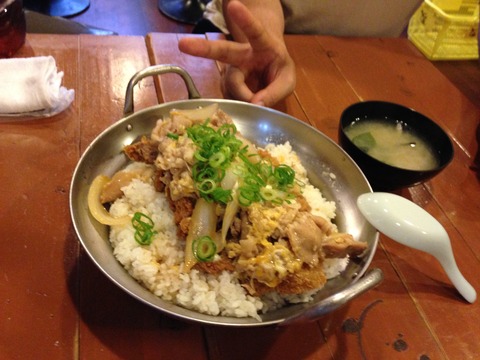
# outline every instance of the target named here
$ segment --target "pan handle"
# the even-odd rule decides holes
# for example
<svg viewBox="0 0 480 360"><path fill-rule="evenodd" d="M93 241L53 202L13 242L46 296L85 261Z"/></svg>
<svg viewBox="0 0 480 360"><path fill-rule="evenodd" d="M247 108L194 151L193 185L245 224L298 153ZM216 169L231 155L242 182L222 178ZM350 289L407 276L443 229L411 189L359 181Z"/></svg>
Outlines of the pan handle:
<svg viewBox="0 0 480 360"><path fill-rule="evenodd" d="M279 324L281 326L292 325L290 324L314 321L327 314L346 304L346 303L362 294L368 290L378 285L383 279L383 274L382 270L378 268L374 268L366 273L361 279L345 289L321 301L311 308L297 315L287 318Z"/></svg>
<svg viewBox="0 0 480 360"><path fill-rule="evenodd" d="M197 99L202 98L194 83L191 77L186 70L178 66L170 64L160 64L151 66L137 72L130 80L127 86L125 98L124 113L125 116L132 114L134 111L134 97L133 90L135 85L142 79L146 77L159 75L167 73L175 73L180 75L184 81L187 88L188 92L189 99Z"/></svg>

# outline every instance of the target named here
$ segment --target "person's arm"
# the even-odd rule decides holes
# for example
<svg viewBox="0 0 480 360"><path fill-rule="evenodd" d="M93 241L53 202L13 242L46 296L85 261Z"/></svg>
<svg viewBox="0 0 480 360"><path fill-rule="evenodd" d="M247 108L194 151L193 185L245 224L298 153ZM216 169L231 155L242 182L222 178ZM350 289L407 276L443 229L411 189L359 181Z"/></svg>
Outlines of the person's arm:
<svg viewBox="0 0 480 360"><path fill-rule="evenodd" d="M251 0L252 11L239 0L230 0L225 6L225 17L231 28L233 41L222 40L216 41L209 41L197 38L184 38L179 41L179 49L188 54L217 60L228 64L227 69L223 77L223 85L225 96L266 106L272 106L293 92L295 85L295 66L286 48L283 37L283 13L279 2L272 0L263 0L257 4Z"/></svg>

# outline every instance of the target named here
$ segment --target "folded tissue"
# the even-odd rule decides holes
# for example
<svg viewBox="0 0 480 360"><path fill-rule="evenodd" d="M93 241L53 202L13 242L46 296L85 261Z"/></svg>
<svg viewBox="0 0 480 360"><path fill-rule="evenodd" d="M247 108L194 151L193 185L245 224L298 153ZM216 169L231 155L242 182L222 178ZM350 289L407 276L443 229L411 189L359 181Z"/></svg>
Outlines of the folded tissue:
<svg viewBox="0 0 480 360"><path fill-rule="evenodd" d="M30 116L45 117L52 116L61 112L70 106L74 98L74 90L67 89L61 85L63 76L63 72L58 72L55 60L52 56L41 56L39 57L0 59L0 116Z"/></svg>

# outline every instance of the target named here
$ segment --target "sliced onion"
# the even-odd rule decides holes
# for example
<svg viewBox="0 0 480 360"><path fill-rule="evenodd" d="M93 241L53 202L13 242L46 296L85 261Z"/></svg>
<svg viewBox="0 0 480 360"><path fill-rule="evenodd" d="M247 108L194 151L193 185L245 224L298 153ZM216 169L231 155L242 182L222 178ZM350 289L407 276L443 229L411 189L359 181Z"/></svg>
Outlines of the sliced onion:
<svg viewBox="0 0 480 360"><path fill-rule="evenodd" d="M232 188L232 200L227 204L223 218L221 232L221 243L217 245L217 249L220 246L222 250L226 245L226 237L229 229L239 209L238 194L238 183Z"/></svg>
<svg viewBox="0 0 480 360"><path fill-rule="evenodd" d="M123 195L121 188L129 184L134 178L138 178L139 174L136 172L126 171L120 171L115 173L113 177L103 186L100 195L100 199L101 203L112 202Z"/></svg>
<svg viewBox="0 0 480 360"><path fill-rule="evenodd" d="M240 178L237 172L234 170L236 165L234 163L226 170L225 175L221 182L221 186L226 190L232 190L232 200L227 204L223 218L219 242L217 239L217 248L220 252L226 245L226 237L229 229L239 209L238 196L238 189Z"/></svg>
<svg viewBox="0 0 480 360"><path fill-rule="evenodd" d="M93 181L89 189L87 201L90 212L95 219L102 224L111 226L112 225L123 225L129 222L131 217L125 216L118 218L113 217L104 207L100 200L100 195L105 184L109 182L110 178L103 175L98 175Z"/></svg>
<svg viewBox="0 0 480 360"><path fill-rule="evenodd" d="M152 178L154 172L151 167L136 167L138 168L133 168L121 170L114 174L110 180L103 186L102 191L100 195L100 201L103 203L112 202L124 195L120 188L129 185L132 180L137 178L142 180L146 182Z"/></svg>
<svg viewBox="0 0 480 360"><path fill-rule="evenodd" d="M181 115L185 117L194 121L203 121L210 118L214 115L218 108L218 104L214 103L205 107L196 109L179 110L175 109L170 112L170 114L173 118L176 115Z"/></svg>
<svg viewBox="0 0 480 360"><path fill-rule="evenodd" d="M194 255L192 247L194 240L202 236L209 236L213 239L215 239L215 234L217 218L215 210L216 203L211 202L207 202L204 198L199 198L196 203L192 215L190 223L189 230L186 241L185 256L185 269L188 271L198 262Z"/></svg>
<svg viewBox="0 0 480 360"><path fill-rule="evenodd" d="M224 177L221 182L221 187L226 190L231 190L239 180L239 176L235 171L235 163L233 163L225 170L225 174Z"/></svg>

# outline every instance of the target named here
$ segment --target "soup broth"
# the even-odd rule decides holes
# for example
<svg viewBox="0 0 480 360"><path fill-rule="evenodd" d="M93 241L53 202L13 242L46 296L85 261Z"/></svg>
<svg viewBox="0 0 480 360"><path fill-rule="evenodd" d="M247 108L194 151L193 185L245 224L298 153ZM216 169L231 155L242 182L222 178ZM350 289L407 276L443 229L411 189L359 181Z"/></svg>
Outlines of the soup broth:
<svg viewBox="0 0 480 360"><path fill-rule="evenodd" d="M349 139L358 147L372 157L391 166L412 170L419 170L423 171L433 169L438 166L438 159L424 140L411 131L405 123L388 121L380 119L362 119L351 124L345 128L345 132Z"/></svg>

